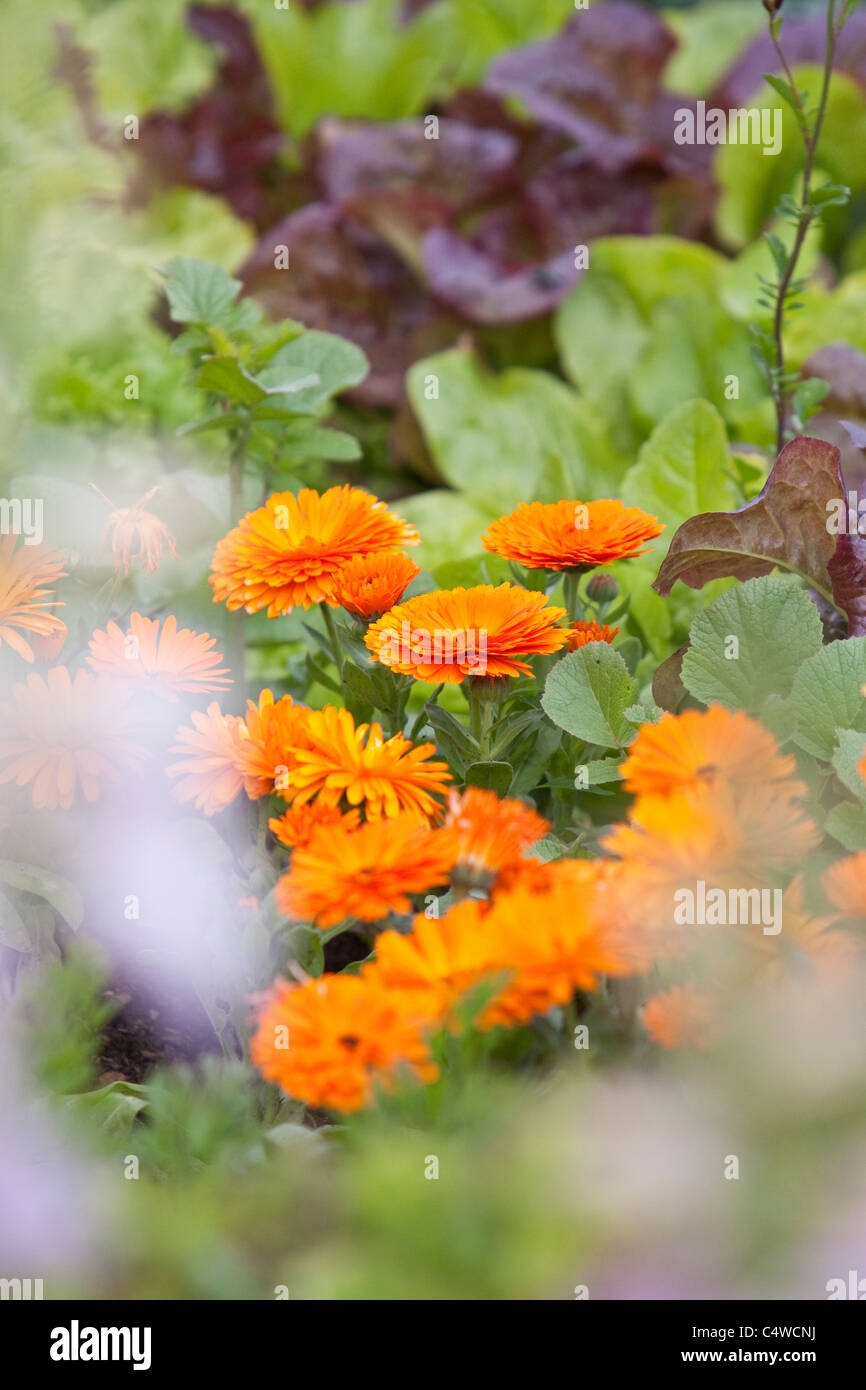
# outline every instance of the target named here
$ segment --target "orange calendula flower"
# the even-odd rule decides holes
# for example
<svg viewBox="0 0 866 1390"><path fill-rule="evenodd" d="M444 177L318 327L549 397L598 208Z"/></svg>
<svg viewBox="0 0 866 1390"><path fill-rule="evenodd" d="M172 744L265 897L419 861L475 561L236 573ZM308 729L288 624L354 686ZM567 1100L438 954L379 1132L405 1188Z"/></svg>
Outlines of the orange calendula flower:
<svg viewBox="0 0 866 1390"><path fill-rule="evenodd" d="M245 734L244 721L238 716L222 714L217 702L211 702L206 712L192 711L191 718L193 727L184 726L177 730L175 745L169 751L182 755L180 760L167 768L167 775L183 779L172 789L174 797L181 803L192 801L207 817L218 813L233 801L243 786L241 759Z"/></svg>
<svg viewBox="0 0 866 1390"><path fill-rule="evenodd" d="M428 760L436 750L432 742L415 746L399 733L386 740L378 723L356 726L350 711L327 705L324 709L310 712L299 732L292 765L287 774L288 790L283 793L287 800L303 803L317 796L323 804L336 806L344 796L350 806L364 806L367 818L392 817L407 811L424 820L440 817L442 808L436 798L452 775L444 762Z"/></svg>
<svg viewBox="0 0 866 1390"><path fill-rule="evenodd" d="M27 662L34 662L34 648L22 633L29 633L33 639L42 640L62 639L66 632L66 625L49 610L62 604L54 598L53 584L65 576L63 557L42 547L23 544L16 549L16 536L8 534L0 537L0 646L5 642Z"/></svg>
<svg viewBox="0 0 866 1390"><path fill-rule="evenodd" d="M477 1020L480 1028L521 1023L553 1006L568 1003L576 989L594 991L602 974L618 975L627 973L626 965L612 945L607 925L595 909L592 894L576 895L573 883L563 878L540 901L536 894L519 885L511 892L497 894L483 918L482 928L490 944L492 965L511 972L511 978Z"/></svg>
<svg viewBox="0 0 866 1390"><path fill-rule="evenodd" d="M558 652L567 642L568 630L557 625L566 615L565 609L551 606L546 595L507 583L498 586L486 585L420 594L393 608L369 628L364 641L376 659L399 673L430 682L460 683L466 676L510 676L529 673L531 668L521 657Z"/></svg>
<svg viewBox="0 0 866 1390"><path fill-rule="evenodd" d="M375 922L390 913L411 911L410 894L445 884L454 861L456 845L453 831L431 829L409 814L389 820L369 821L354 831L328 825L315 831L308 846L296 849L289 872L277 883L276 902L280 911L291 918L315 922L321 929L331 927L350 917Z"/></svg>
<svg viewBox="0 0 866 1390"><path fill-rule="evenodd" d="M173 557L177 559L176 542L163 521L154 514L145 510L145 505L159 490L155 486L129 508L118 508L92 483L93 488L112 510L106 522L100 549L101 554L110 533L115 572L122 570L124 576L128 576L132 560L140 559L143 569L156 574L164 545Z"/></svg>
<svg viewBox="0 0 866 1390"><path fill-rule="evenodd" d="M647 541L659 535L664 528L655 517L635 507L627 507L619 500L601 500L585 503L579 501L564 500L554 503L521 503L516 510L492 523L482 538L483 548L532 569L543 568L552 570L579 569L607 564L644 553Z"/></svg>
<svg viewBox="0 0 866 1390"><path fill-rule="evenodd" d="M421 572L421 568L401 552L382 551L358 555L352 558L333 578L331 594L332 602L365 621L378 618L398 603L407 587Z"/></svg>
<svg viewBox="0 0 866 1390"><path fill-rule="evenodd" d="M724 785L739 787L787 779L796 767L794 757L780 754L774 737L758 722L742 712L732 712L719 705L714 705L705 711L689 710L677 715L666 712L656 724L643 724L621 768L626 790L639 794L663 795L683 789Z"/></svg>
<svg viewBox="0 0 866 1390"><path fill-rule="evenodd" d="M97 673L126 680L166 700L176 701L180 692L210 693L232 684L228 668L218 666L224 657L213 649L216 640L206 633L200 634L188 629L177 629L177 619L172 615L166 618L160 631L160 620L151 620L134 611L125 632L114 622L109 623L106 631L96 630L90 642L89 664Z"/></svg>
<svg viewBox="0 0 866 1390"><path fill-rule="evenodd" d="M70 808L79 791L87 802L97 801L102 780L121 781L124 769L138 772L149 753L127 736L134 719L112 683L79 670L72 678L64 665L50 669L44 677L32 672L24 683L13 685L12 700L0 707L0 764L0 783L14 782L19 786L32 784L32 801L38 809Z"/></svg>
<svg viewBox="0 0 866 1390"><path fill-rule="evenodd" d="M569 632L566 646L568 651L573 651L594 642L601 642L612 643L619 630L618 626L611 628L606 624L599 624L593 621L578 621L573 624Z"/></svg>
<svg viewBox="0 0 866 1390"><path fill-rule="evenodd" d="M276 1083L290 1095L309 1104L349 1113L371 1104L377 1084L390 1090L404 1073L422 1082L434 1082L438 1073L417 1022L401 1008L395 996L372 980L343 974L325 975L298 986L278 981L262 1002L251 1047L252 1061L266 1080Z"/></svg>
<svg viewBox="0 0 866 1390"><path fill-rule="evenodd" d="M321 826L339 827L347 832L357 829L360 823L360 813L356 808L344 813L337 806L325 806L316 800L309 803L289 807L281 816L269 819L269 827L276 839L289 848L307 848L314 833Z"/></svg>
<svg viewBox="0 0 866 1390"><path fill-rule="evenodd" d="M337 607L332 595L333 578L356 556L389 550L419 541L416 531L371 494L349 485L331 488L321 494L311 489L302 489L296 498L290 491L272 495L263 507L249 513L216 547L210 580L215 602L225 601L229 609L243 609L251 613L266 609L269 617L277 617L297 606L307 607L321 600Z"/></svg>
<svg viewBox="0 0 866 1390"><path fill-rule="evenodd" d="M824 889L829 900L844 916L851 918L866 919L866 851L861 851L838 861L825 871L822 878Z"/></svg>
<svg viewBox="0 0 866 1390"><path fill-rule="evenodd" d="M289 768L293 762L294 748L309 711L307 707L295 703L288 694L276 702L269 688L260 693L258 702L248 701L247 712L243 724L239 765L244 779L244 785L247 795L254 800L275 792L286 794Z"/></svg>
<svg viewBox="0 0 866 1390"><path fill-rule="evenodd" d="M603 842L607 850L623 859L639 863L644 870L657 873L666 884L675 875L677 884L686 884L697 878L741 881L743 876L761 882L772 870L796 861L819 841L816 824L804 817L801 801L804 788L798 782L781 780L737 788L724 784L675 789L668 796L642 795L631 809L631 824L615 826Z"/></svg>
<svg viewBox="0 0 866 1390"><path fill-rule="evenodd" d="M497 969L498 962L482 924L488 906L471 898L452 906L443 919L428 919L422 914L416 916L412 932L406 935L390 930L380 933L375 940L375 961L363 967L362 973L403 998L412 1012L432 1022L443 1020L452 1015L463 994Z"/></svg>
<svg viewBox="0 0 866 1390"><path fill-rule="evenodd" d="M710 1045L714 1028L714 1012L707 995L690 985L672 987L650 998L643 1007L642 1023L649 1036L665 1049L693 1048L704 1049Z"/></svg>
<svg viewBox="0 0 866 1390"><path fill-rule="evenodd" d="M784 891L782 908L777 921L781 929L776 935L748 933L746 943L757 953L760 963L773 980L813 974L824 979L837 979L854 966L862 950L861 941L853 934L837 928L838 918L834 916L816 916L806 905L803 877L798 874Z"/></svg>
<svg viewBox="0 0 866 1390"><path fill-rule="evenodd" d="M449 795L446 825L454 828L458 837L458 863L454 881L466 888L489 889L501 869L520 857L527 848L542 838L550 828L550 823L525 803L515 798L501 799L492 791L469 786L462 796L453 791Z"/></svg>

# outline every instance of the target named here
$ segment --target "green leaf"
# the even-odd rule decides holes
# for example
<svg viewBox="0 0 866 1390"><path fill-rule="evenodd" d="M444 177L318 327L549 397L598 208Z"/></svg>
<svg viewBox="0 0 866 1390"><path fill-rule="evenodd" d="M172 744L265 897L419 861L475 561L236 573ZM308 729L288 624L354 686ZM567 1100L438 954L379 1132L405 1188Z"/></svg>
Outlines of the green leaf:
<svg viewBox="0 0 866 1390"><path fill-rule="evenodd" d="M767 223L781 199L795 187L802 167L803 149L798 115L788 104L779 109L776 92L758 91L747 104L749 108L781 110L779 153L768 158L761 143L725 144L716 153L715 174L723 189L716 216L716 229L724 243L737 248L753 240ZM861 153L866 141L866 98L853 76L835 72L831 80L829 96L815 167L835 181L859 191L866 187L866 171ZM808 93L807 108L816 104L824 72L816 64L795 67L793 75L797 88Z"/></svg>
<svg viewBox="0 0 866 1390"><path fill-rule="evenodd" d="M358 384L368 373L368 361L359 347L338 335L310 329L279 349L265 369L258 374L258 380L271 392L286 390L283 383L304 373L317 379L304 388L292 387L292 400L288 403L291 409L322 410L332 397Z"/></svg>
<svg viewBox="0 0 866 1390"><path fill-rule="evenodd" d="M866 805L866 784L858 768L866 753L866 734L850 729L837 731L838 747L833 754L832 761L835 772L844 785L862 802Z"/></svg>
<svg viewBox="0 0 866 1390"><path fill-rule="evenodd" d="M494 791L500 797L506 796L511 786L513 778L513 770L511 764L503 761L474 762L466 769L465 780L467 786L474 786Z"/></svg>
<svg viewBox="0 0 866 1390"><path fill-rule="evenodd" d="M638 725L645 723L658 723L665 711L656 705L646 705L638 703L627 708L624 712L624 717L631 723Z"/></svg>
<svg viewBox="0 0 866 1390"><path fill-rule="evenodd" d="M635 738L635 729L626 718L624 711L635 702L638 686L618 653L608 643L592 643L565 655L550 671L542 698L542 705L549 718L561 728L587 742L603 747L624 747Z"/></svg>
<svg viewBox="0 0 866 1390"><path fill-rule="evenodd" d="M854 852L866 848L866 807L859 803L845 801L838 804L831 809L825 821L825 830L836 839L848 850Z"/></svg>
<svg viewBox="0 0 866 1390"><path fill-rule="evenodd" d="M797 103L798 95L788 81L773 74L763 73L764 79L783 99L797 114ZM798 114L798 124L802 123Z"/></svg>
<svg viewBox="0 0 866 1390"><path fill-rule="evenodd" d="M790 701L797 718L797 730L793 738L798 746L817 757L828 761L832 758L836 743L836 733L839 729L866 733L866 701L861 692L866 679L866 637L856 637L841 641L832 642L802 664L794 679Z"/></svg>
<svg viewBox="0 0 866 1390"><path fill-rule="evenodd" d="M172 259L161 270L166 282L166 289L172 318L177 322L187 322L205 325L217 323L228 308L232 306L242 284L220 267L210 262L179 256Z"/></svg>
<svg viewBox="0 0 866 1390"><path fill-rule="evenodd" d="M114 1081L96 1090L72 1095L64 1098L64 1105L74 1113L81 1113L89 1125L96 1124L109 1135L118 1137L130 1135L137 1116L148 1104L148 1087L124 1081Z"/></svg>
<svg viewBox="0 0 866 1390"><path fill-rule="evenodd" d="M668 528L667 539L671 538L673 529L697 513L734 507L740 499L730 475L730 459L725 425L717 410L707 400L693 400L676 408L656 427L623 481L623 496L629 504L640 506L658 517Z"/></svg>
<svg viewBox="0 0 866 1390"><path fill-rule="evenodd" d="M30 893L46 901L74 931L81 926L84 915L84 899L78 887L70 881L38 866L10 861L0 861L0 881L17 890Z"/></svg>
<svg viewBox="0 0 866 1390"><path fill-rule="evenodd" d="M763 394L763 383L751 356L751 340L746 324L738 321L724 303L722 294L730 261L708 247L669 236L601 238L592 244L592 273L584 275L557 310L554 321L555 336L566 373L591 403L602 409L622 448L633 446L677 406L699 397L709 402L732 424L746 421ZM740 389L735 399L727 389L728 378L736 377Z"/></svg>
<svg viewBox="0 0 866 1390"><path fill-rule="evenodd" d="M316 928L304 923L293 928L288 937L288 944L294 960L310 975L318 977L324 971L324 950L322 933Z"/></svg>
<svg viewBox="0 0 866 1390"><path fill-rule="evenodd" d="M819 613L795 578L770 576L749 581L725 592L694 619L690 631L690 645L683 658L681 678L692 696L708 705L717 702L736 710L758 715L770 695L787 696L798 667L822 648L823 633Z"/></svg>
<svg viewBox="0 0 866 1390"><path fill-rule="evenodd" d="M581 497L611 485L621 472L621 465L606 439L604 428L587 403L561 381L546 372L515 367L497 375L485 369L475 354L463 349L453 349L416 362L407 373L407 392L437 467L447 482L501 513L532 496L549 502L563 496ZM431 377L438 382L438 397L428 399L428 383ZM551 473L557 478L554 489L550 490Z"/></svg>
<svg viewBox="0 0 866 1390"><path fill-rule="evenodd" d="M594 759L580 766L575 772L575 785L578 786L578 774L581 768L585 769L587 787L609 784L622 781L621 760L617 758Z"/></svg>
<svg viewBox="0 0 866 1390"><path fill-rule="evenodd" d="M215 356L206 360L196 375L196 384L202 389L213 393L240 405L254 405L266 398L267 392L241 365L235 356Z"/></svg>

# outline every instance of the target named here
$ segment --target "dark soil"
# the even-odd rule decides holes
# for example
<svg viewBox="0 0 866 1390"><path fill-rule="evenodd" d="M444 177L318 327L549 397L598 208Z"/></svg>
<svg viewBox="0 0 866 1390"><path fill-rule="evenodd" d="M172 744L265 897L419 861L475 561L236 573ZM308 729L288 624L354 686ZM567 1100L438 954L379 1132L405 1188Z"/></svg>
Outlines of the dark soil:
<svg viewBox="0 0 866 1390"><path fill-rule="evenodd" d="M120 1007L105 1027L103 1041L97 1060L101 1084L120 1079L135 1083L143 1082L158 1065L176 1062L193 1062L205 1053L220 1054L219 1044L205 1013L196 999L190 1009L188 1000L181 1001L186 1006L180 1009L176 989L169 994L164 990L142 993L140 980L134 992L122 989L122 982L118 981L103 996Z"/></svg>

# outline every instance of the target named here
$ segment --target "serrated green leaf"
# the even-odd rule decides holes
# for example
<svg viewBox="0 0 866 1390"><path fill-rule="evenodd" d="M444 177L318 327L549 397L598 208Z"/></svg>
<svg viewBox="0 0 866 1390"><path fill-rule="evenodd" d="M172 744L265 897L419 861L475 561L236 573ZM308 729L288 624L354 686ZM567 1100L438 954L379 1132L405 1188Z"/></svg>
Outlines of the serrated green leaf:
<svg viewBox="0 0 866 1390"><path fill-rule="evenodd" d="M817 757L830 761L836 745L836 731L840 729L866 732L866 701L861 690L866 681L866 637L856 637L830 643L802 664L794 678L790 702L797 718L797 728L794 739L798 746Z"/></svg>
<svg viewBox="0 0 866 1390"><path fill-rule="evenodd" d="M201 389L209 391L239 405L251 406L267 398L267 392L241 365L237 358L232 356L215 356L206 360L196 375L196 383Z"/></svg>
<svg viewBox="0 0 866 1390"><path fill-rule="evenodd" d="M845 801L839 803L830 810L825 823L825 830L850 851L854 852L866 848L866 807L859 803Z"/></svg>
<svg viewBox="0 0 866 1390"><path fill-rule="evenodd" d="M846 729L837 732L838 746L833 754L832 761L835 772L843 783L862 803L866 804L866 784L858 768L866 753L866 734L854 730Z"/></svg>
<svg viewBox="0 0 866 1390"><path fill-rule="evenodd" d="M550 671L542 698L542 707L553 722L575 736L601 747L624 747L635 738L635 729L625 717L624 711L635 702L638 686L618 653L607 643L595 642L567 654Z"/></svg>
<svg viewBox="0 0 866 1390"><path fill-rule="evenodd" d="M208 261L179 256L174 258L161 268L166 284L166 290L172 318L177 322L186 322L206 325L217 322L227 309L231 307L242 285L222 268Z"/></svg>
<svg viewBox="0 0 866 1390"><path fill-rule="evenodd" d="M707 705L718 702L732 709L758 715L770 695L788 696L798 667L822 648L822 626L817 610L796 579L776 576L752 579L725 592L694 619L690 631L690 645L683 658L681 677L690 694Z"/></svg>

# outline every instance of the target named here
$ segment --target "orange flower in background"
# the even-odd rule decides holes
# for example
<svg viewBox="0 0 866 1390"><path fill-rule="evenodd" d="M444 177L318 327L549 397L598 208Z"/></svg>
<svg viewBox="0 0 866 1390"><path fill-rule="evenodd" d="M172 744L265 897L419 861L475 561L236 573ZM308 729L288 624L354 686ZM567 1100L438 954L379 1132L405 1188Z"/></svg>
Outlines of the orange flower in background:
<svg viewBox="0 0 866 1390"><path fill-rule="evenodd" d="M529 567L559 570L605 565L622 558L632 558L645 552L647 541L659 535L664 528L655 517L635 507L628 508L619 500L600 500L587 503L563 500L555 503L521 503L516 510L492 523L482 538L484 549Z"/></svg>
<svg viewBox="0 0 866 1390"><path fill-rule="evenodd" d="M211 702L206 712L192 711L191 718L193 727L184 726L177 730L175 745L169 751L182 755L181 760L166 768L167 776L183 778L172 790L174 797L181 803L191 801L209 817L224 809L239 793L244 783L240 764L245 734L244 721L238 716L223 714L217 702Z"/></svg>
<svg viewBox="0 0 866 1390"><path fill-rule="evenodd" d="M323 805L338 805L343 796L351 806L364 806L368 820L408 812L424 820L440 816L442 807L435 798L452 778L446 763L428 760L436 750L432 742L415 746L399 733L386 740L378 723L356 726L350 711L327 705L323 710L311 711L303 725L288 778L287 800L303 803L318 795Z"/></svg>
<svg viewBox="0 0 866 1390"><path fill-rule="evenodd" d="M289 491L272 495L262 507L249 513L215 548L210 580L215 602L225 601L230 610L242 608L251 613L266 609L269 617L281 616L296 606L307 608L313 603L323 601L337 607L331 588L336 575L356 556L385 551L418 542L417 532L379 500L363 490L346 485L331 488L321 494L311 489L302 488L297 497Z"/></svg>
<svg viewBox="0 0 866 1390"><path fill-rule="evenodd" d="M520 888L540 896L566 884L570 885L572 893L593 902L604 881L613 873L617 861L601 859L579 859L567 858L545 862L530 856L516 858L505 864L498 873L492 891L494 902L498 895Z"/></svg>
<svg viewBox="0 0 866 1390"><path fill-rule="evenodd" d="M11 701L0 706L3 727L0 736L0 783L32 784L32 801L38 809L70 808L79 791L87 802L97 801L102 780L121 781L123 770L139 771L148 754L145 749L126 737L135 718L127 709L114 684L80 670L72 677L64 665L49 670L44 677L31 672L24 683L13 685Z"/></svg>
<svg viewBox="0 0 866 1390"><path fill-rule="evenodd" d="M357 617L367 621L378 618L398 603L409 584L421 573L421 569L407 556L399 552L384 551L354 556L336 575L332 583L331 601Z"/></svg>
<svg viewBox="0 0 866 1390"><path fill-rule="evenodd" d="M497 894L483 918L483 930L490 947L491 967L511 971L511 979L477 1019L480 1028L521 1023L553 1006L566 1004L577 989L590 991L596 989L601 974L621 975L629 972L625 963L613 946L607 925L595 908L593 894L576 895L573 883L563 878L541 900L531 891L519 886L510 892Z"/></svg>
<svg viewBox="0 0 866 1390"><path fill-rule="evenodd" d="M607 851L640 866L649 880L655 875L661 883L689 884L697 878L743 882L745 878L765 882L768 874L800 858L819 841L818 827L804 816L801 799L804 788L795 781L766 782L738 789L724 784L674 790L669 796L642 795L632 807L630 824L615 826L602 843Z"/></svg>
<svg viewBox="0 0 866 1390"><path fill-rule="evenodd" d="M866 851L861 851L838 861L825 871L822 881L828 900L846 917L866 919Z"/></svg>
<svg viewBox="0 0 866 1390"><path fill-rule="evenodd" d="M632 793L663 795L683 789L724 785L742 787L786 779L796 768L794 757L780 754L775 738L758 722L742 712L732 712L719 705L714 705L705 711L689 710L677 715L665 713L657 724L643 724L621 768L626 789ZM800 794L805 790L800 784L791 784Z"/></svg>
<svg viewBox="0 0 866 1390"><path fill-rule="evenodd" d="M401 1009L397 998L372 980L343 974L327 974L297 986L279 980L261 1001L250 1057L262 1076L294 1097L309 1104L347 1112L357 1111L372 1102L377 1084L390 1090L403 1074L429 1084L439 1075L417 1021Z"/></svg>
<svg viewBox="0 0 866 1390"><path fill-rule="evenodd" d="M16 537L12 534L0 536L0 646L5 642L28 663L34 660L33 646L21 633L29 633L35 639L62 639L66 632L66 625L48 609L63 605L54 597L53 585L66 574L63 557L42 547L23 544L16 549Z"/></svg>
<svg viewBox="0 0 866 1390"><path fill-rule="evenodd" d="M672 987L650 998L642 1009L642 1023L649 1036L665 1049L693 1048L704 1049L710 1045L714 1028L714 1012L709 999L704 993L690 985Z"/></svg>
<svg viewBox="0 0 866 1390"><path fill-rule="evenodd" d="M288 770L293 760L294 748L309 711L307 707L295 703L289 694L275 702L271 690L265 689L260 694L257 702L248 701L246 715L243 723L239 764L243 776L246 793L253 800L275 792L286 794Z"/></svg>
<svg viewBox="0 0 866 1390"><path fill-rule="evenodd" d="M775 981L792 975L809 976L814 974L823 979L838 979L853 966L862 952L862 943L852 933L836 929L838 919L834 916L818 916L807 908L803 878L799 874L784 891L780 918L781 930L776 935L763 935L745 927L747 944L758 953L760 963Z"/></svg>
<svg viewBox="0 0 866 1390"><path fill-rule="evenodd" d="M157 572L164 545L173 557L177 558L175 539L158 516L145 510L145 504L160 490L155 486L129 508L118 508L91 482L92 487L112 510L106 522L100 547L100 555L104 549L107 539L110 534L115 572L122 570L124 576L128 576L132 560L140 559L144 569L152 573Z"/></svg>
<svg viewBox="0 0 866 1390"><path fill-rule="evenodd" d="M430 829L411 814L392 819L367 822L355 830L326 825L314 832L308 846L295 850L289 872L277 883L276 902L280 911L291 918L315 922L321 929L331 927L350 917L373 922L392 912L409 912L412 906L409 895L445 884L454 861L456 845L453 831Z"/></svg>
<svg viewBox="0 0 866 1390"><path fill-rule="evenodd" d="M362 973L405 999L407 1007L419 1016L437 1022L452 1014L462 995L498 967L482 924L488 906L471 898L452 906L443 919L428 919L422 914L416 916L412 932L406 935L390 930L380 933L375 940L375 961L363 967Z"/></svg>
<svg viewBox="0 0 866 1390"><path fill-rule="evenodd" d="M568 651L573 651L593 642L601 642L612 643L619 630L618 626L611 628L606 624L599 624L593 621L578 621L573 624L569 632L566 646Z"/></svg>
<svg viewBox="0 0 866 1390"><path fill-rule="evenodd" d="M314 833L320 826L338 827L349 832L357 829L360 823L360 812L355 809L343 813L338 807L322 805L318 800L308 803L290 807L280 816L269 819L269 828L277 840L289 848L307 848Z"/></svg>
<svg viewBox="0 0 866 1390"><path fill-rule="evenodd" d="M489 888L502 868L522 855L525 850L544 836L551 824L525 803L515 798L501 799L492 791L470 786L461 796L454 791L449 793L446 825L454 828L458 837L458 866L454 879L467 888Z"/></svg>
<svg viewBox="0 0 866 1390"><path fill-rule="evenodd" d="M96 630L91 638L89 664L99 674L125 679L163 699L176 701L180 692L210 693L232 684L228 668L218 666L224 657L213 649L216 639L205 633L200 634L188 629L177 629L177 619L173 615L166 618L160 631L160 620L151 620L134 611L125 632L114 622L109 623L106 631Z"/></svg>
<svg viewBox="0 0 866 1390"><path fill-rule="evenodd" d="M369 628L364 641L376 659L399 673L424 681L459 683L467 676L510 676L529 673L531 668L521 657L558 652L567 642L568 630L558 625L566 610L550 605L546 595L507 583L498 586L484 585L420 594L394 607Z"/></svg>

